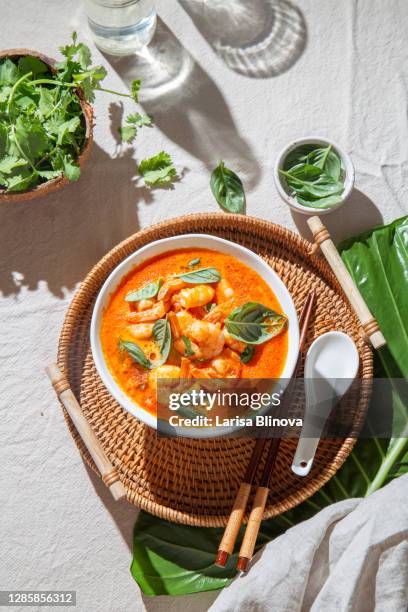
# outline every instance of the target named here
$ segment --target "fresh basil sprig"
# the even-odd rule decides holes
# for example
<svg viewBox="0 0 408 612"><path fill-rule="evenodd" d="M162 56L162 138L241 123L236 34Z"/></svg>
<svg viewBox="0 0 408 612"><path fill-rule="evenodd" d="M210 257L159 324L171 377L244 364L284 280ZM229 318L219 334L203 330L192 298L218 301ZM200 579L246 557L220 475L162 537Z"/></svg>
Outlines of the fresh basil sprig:
<svg viewBox="0 0 408 612"><path fill-rule="evenodd" d="M232 213L245 213L245 194L242 182L238 175L225 166L224 162L220 161L218 165L212 173L210 181L211 190L218 204L226 211Z"/></svg>
<svg viewBox="0 0 408 612"><path fill-rule="evenodd" d="M160 288L163 283L163 278L161 277L155 281L144 285L141 289L128 293L125 298L125 301L130 302L135 302L140 301L145 299L149 299L156 296Z"/></svg>
<svg viewBox="0 0 408 612"><path fill-rule="evenodd" d="M344 184L340 159L337 153L333 150L332 145L323 148L316 145L304 145L295 149L286 158L283 169L278 170L280 174L284 179L292 194L300 204L307 207L327 209L333 206L341 201L344 188Z"/></svg>
<svg viewBox="0 0 408 612"><path fill-rule="evenodd" d="M236 308L235 308L225 320L225 326L230 335L236 339L244 342L248 344L262 344L282 332L287 322L286 316L278 313L260 303L254 302L248 302Z"/></svg>
<svg viewBox="0 0 408 612"><path fill-rule="evenodd" d="M128 341L124 341L119 337L118 345L119 351L126 351L133 360L140 366L144 369L148 370L153 368L154 366L150 360L146 357L143 351L140 346L133 342Z"/></svg>
<svg viewBox="0 0 408 612"><path fill-rule="evenodd" d="M167 361L171 346L172 337L170 325L168 319L159 319L154 323L153 330L153 337L156 343L158 344L161 355L159 362L155 362L154 366L163 365Z"/></svg>

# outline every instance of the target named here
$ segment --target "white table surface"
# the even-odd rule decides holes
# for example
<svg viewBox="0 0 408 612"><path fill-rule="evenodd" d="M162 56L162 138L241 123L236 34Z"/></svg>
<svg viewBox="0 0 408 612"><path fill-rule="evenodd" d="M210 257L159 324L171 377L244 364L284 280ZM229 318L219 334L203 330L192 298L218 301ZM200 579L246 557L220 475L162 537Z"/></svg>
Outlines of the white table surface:
<svg viewBox="0 0 408 612"><path fill-rule="evenodd" d="M95 146L80 182L42 200L0 206L1 375L0 514L0 589L76 589L79 611L206 610L217 593L179 598L143 598L128 570L131 558L131 534L137 510L126 503L114 504L104 486L85 466L67 430L63 416L44 373L44 366L55 359L58 335L67 307L78 285L92 266L116 243L149 224L181 214L218 210L208 188L209 171L221 157L241 175L247 187L247 213L305 232L304 217L293 217L278 197L273 184L272 169L278 151L293 137L316 132L334 138L352 153L356 167L356 190L346 207L325 219L337 239L407 213L408 135L407 107L408 65L408 3L404 0L317 1L296 0L307 34L299 59L286 72L267 78L249 78L231 70L215 52L187 14L200 0L161 0L156 3L162 20L170 30L164 37L184 56L188 70L181 80L160 94L151 91L143 106L155 114L157 128L140 130L136 152L128 148L118 160L116 142L110 128L108 106L115 99L105 94L97 95ZM90 42L79 4L71 1L15 0L1 3L1 48L20 47L38 49L54 57L74 27ZM148 192L133 182L135 161L164 149L172 154L183 178L173 191ZM94 60L108 67L107 87L123 88L130 63L108 61L94 48Z"/></svg>

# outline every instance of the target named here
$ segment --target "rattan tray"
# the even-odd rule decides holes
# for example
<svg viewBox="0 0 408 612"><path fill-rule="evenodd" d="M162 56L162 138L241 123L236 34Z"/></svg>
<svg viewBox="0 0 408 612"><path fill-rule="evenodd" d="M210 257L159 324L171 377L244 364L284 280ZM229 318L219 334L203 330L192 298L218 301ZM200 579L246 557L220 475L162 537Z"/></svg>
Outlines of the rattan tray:
<svg viewBox="0 0 408 612"><path fill-rule="evenodd" d="M94 367L89 344L89 327L94 302L103 282L112 270L129 254L156 239L192 232L213 234L241 244L253 250L266 260L280 276L290 291L299 310L309 290L313 287L317 290L317 305L308 343L323 332L335 329L347 332L356 342L360 355L360 377L372 378L372 352L360 337L360 325L331 270L319 254L310 255L311 243L278 225L246 216L219 214L198 214L178 218L155 225L132 236L110 251L91 271L81 285L67 313L60 338L58 361L96 434L112 462L118 469L130 502L151 513L171 521L198 526L221 526L225 524L251 452L254 441L241 439L188 440L157 439L155 432L122 409L104 387ZM297 478L290 469L297 441L288 439L282 442L276 464L276 476L266 509L266 516L271 517L290 509L316 492L340 467L353 447L354 439L321 441L313 468L308 478ZM72 435L86 463L97 470L66 412L65 417ZM359 416L364 416L369 398L362 393L357 399Z"/></svg>

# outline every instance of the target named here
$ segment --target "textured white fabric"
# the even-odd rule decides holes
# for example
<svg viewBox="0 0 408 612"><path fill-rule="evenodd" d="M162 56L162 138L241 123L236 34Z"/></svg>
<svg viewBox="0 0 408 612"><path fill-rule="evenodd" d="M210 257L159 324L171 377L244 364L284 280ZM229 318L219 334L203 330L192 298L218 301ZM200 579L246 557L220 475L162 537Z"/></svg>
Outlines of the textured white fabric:
<svg viewBox="0 0 408 612"><path fill-rule="evenodd" d="M311 519L291 528L284 534L267 545L254 559L253 565L247 575L239 577L221 593L211 608L211 612L271 611L278 612L406 612L408 603L408 474L365 499L350 499L332 505L321 511Z"/></svg>
<svg viewBox="0 0 408 612"><path fill-rule="evenodd" d="M408 130L407 114L408 52L408 3L404 0L323 0L291 0L302 14L306 32L305 49L287 71L270 78L248 78L230 69L214 50L217 41L208 42L188 16L188 0L156 0L161 18L169 29L168 39L185 60L186 74L152 102L142 101L146 111L154 113L157 128L139 130L136 150L126 149L118 160L111 161L117 150L116 127L110 129L109 106L116 99L104 93L96 97L95 146L79 183L39 201L0 206L0 360L1 441L0 446L0 587L5 588L76 588L78 612L160 610L206 610L217 592L185 597L148 599L144 602L129 572L131 536L136 510L127 504L114 504L104 486L87 471L69 435L54 394L44 374L44 367L55 358L59 331L69 303L80 281L107 250L140 228L180 214L218 210L209 190L209 171L222 157L245 181L248 213L308 234L303 216L292 216L273 188L272 169L278 152L290 139L313 132L333 137L352 153L356 168L356 190L345 208L325 218L336 239L346 237L382 221L389 221L407 212ZM0 2L1 48L25 47L40 50L54 58L74 27L91 46L78 0L7 0ZM150 194L132 181L136 161L162 150L169 152L184 175L173 191L160 190ZM111 62L93 48L94 61L107 67L106 87L123 89L126 71L122 63ZM269 59L277 71L280 65L276 53ZM124 100L124 111L134 110L131 101ZM260 5L259 0L250 0L252 11ZM112 114L118 119L118 106L111 107ZM216 21L213 32L219 32L220 21ZM236 58L223 51L232 64Z"/></svg>

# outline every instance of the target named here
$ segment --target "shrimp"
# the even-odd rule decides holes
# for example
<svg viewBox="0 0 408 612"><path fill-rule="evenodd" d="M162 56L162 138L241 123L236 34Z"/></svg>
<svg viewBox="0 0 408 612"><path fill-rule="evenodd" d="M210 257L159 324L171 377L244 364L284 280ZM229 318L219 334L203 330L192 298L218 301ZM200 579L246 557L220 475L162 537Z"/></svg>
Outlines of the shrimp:
<svg viewBox="0 0 408 612"><path fill-rule="evenodd" d="M215 358L210 361L210 365L216 372L219 377L226 378L239 378L241 374L242 369L242 365L239 356L235 352L230 349L225 349L219 356Z"/></svg>
<svg viewBox="0 0 408 612"><path fill-rule="evenodd" d="M192 323L195 319L190 313L184 310L181 310L176 313L172 312L172 311L168 313L168 319L171 327L173 338L176 340L180 338L183 334L187 334L188 330Z"/></svg>
<svg viewBox="0 0 408 612"><path fill-rule="evenodd" d="M153 323L140 323L142 324L137 324L129 326L129 330L135 339L148 339L152 336L153 330Z"/></svg>
<svg viewBox="0 0 408 612"><path fill-rule="evenodd" d="M172 302L180 304L182 308L187 309L203 306L211 302L215 294L215 290L209 285L197 285L193 287L182 288L180 292L173 295Z"/></svg>
<svg viewBox="0 0 408 612"><path fill-rule="evenodd" d="M157 296L158 300L162 300L169 299L174 293L179 291L185 287L187 283L180 278L174 278L174 277L166 280L160 289Z"/></svg>
<svg viewBox="0 0 408 612"><path fill-rule="evenodd" d="M131 323L142 323L147 322L154 321L161 318L166 314L170 307L170 303L163 301L158 301L153 307L143 311L139 312L132 312L127 315L127 321Z"/></svg>
<svg viewBox="0 0 408 612"><path fill-rule="evenodd" d="M218 303L221 303L230 300L234 297L234 291L231 286L226 279L223 278L217 285L216 290L216 298Z"/></svg>
<svg viewBox="0 0 408 612"><path fill-rule="evenodd" d="M242 369L242 365L237 354L229 349L225 349L220 355L210 360L209 365L203 368L192 366L191 371L191 375L195 378L230 378L235 379L240 377Z"/></svg>
<svg viewBox="0 0 408 612"><path fill-rule="evenodd" d="M207 314L205 315L204 320L209 322L216 323L224 320L231 312L233 308L233 300L231 299L226 302L220 303Z"/></svg>
<svg viewBox="0 0 408 612"><path fill-rule="evenodd" d="M197 358L204 359L208 359L219 354L223 348L225 340L223 332L222 332L219 324L215 324L204 321L196 320L191 325L189 330L191 338L201 346L201 355Z"/></svg>
<svg viewBox="0 0 408 612"><path fill-rule="evenodd" d="M180 378L181 369L177 366L173 365L162 365L150 371L148 377L148 382L149 386L153 389L157 389L157 381L159 378L166 379L175 379L175 385Z"/></svg>
<svg viewBox="0 0 408 612"><path fill-rule="evenodd" d="M140 311L144 311L150 309L155 305L155 301L150 299L143 299L137 302L136 310L140 312Z"/></svg>
<svg viewBox="0 0 408 612"><path fill-rule="evenodd" d="M240 353L245 349L247 345L245 343L238 340L232 337L226 328L224 328L223 331L225 338L225 343L232 349Z"/></svg>

